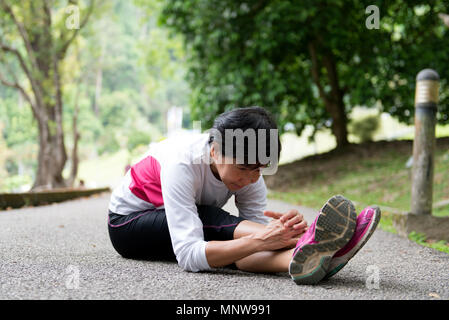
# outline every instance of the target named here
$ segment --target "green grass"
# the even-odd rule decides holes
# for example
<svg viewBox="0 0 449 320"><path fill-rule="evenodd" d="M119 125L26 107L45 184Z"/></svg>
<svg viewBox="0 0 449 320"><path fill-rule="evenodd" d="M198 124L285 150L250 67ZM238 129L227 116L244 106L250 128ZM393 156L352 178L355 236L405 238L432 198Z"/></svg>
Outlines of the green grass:
<svg viewBox="0 0 449 320"><path fill-rule="evenodd" d="M126 149L122 149L115 153L109 154L105 154L97 158L89 159L83 161L79 164L77 180L84 180L87 187L115 187L122 179L125 173L125 168L127 164L134 164L146 153L148 149L146 146L137 147L133 152L130 152ZM64 173L67 178L69 173L67 169Z"/></svg>
<svg viewBox="0 0 449 320"><path fill-rule="evenodd" d="M113 154L107 154L95 159L82 161L79 166L78 179L81 179L85 181L86 185L91 186L103 187L104 186L114 186L123 176L125 167L129 158L129 153L127 149L123 149L118 152Z"/></svg>
<svg viewBox="0 0 449 320"><path fill-rule="evenodd" d="M293 204L316 208L320 208L324 202L333 194L341 194L353 201L358 211L369 205L378 205L382 210L383 216L379 226L384 230L396 233L389 214L396 211L403 212L409 211L410 205L410 194L411 186L410 182L411 170L404 167L409 157L392 151L386 152L380 157L360 161L356 164L343 164L336 168L337 176L330 179L326 174L318 174L304 185L290 187L287 192L281 192L271 189L268 197L285 201ZM437 150L435 158L434 182L433 199L434 203L449 198L449 150ZM418 239L415 234L411 239L449 254L449 248L446 242L435 242ZM433 216L449 216L449 205L433 210Z"/></svg>
<svg viewBox="0 0 449 320"><path fill-rule="evenodd" d="M433 248L446 253L449 253L449 246L447 242L443 240L438 241L428 240L427 239L425 235L421 233L417 233L413 231L409 234L408 238L413 241L414 241L421 245L428 247Z"/></svg>

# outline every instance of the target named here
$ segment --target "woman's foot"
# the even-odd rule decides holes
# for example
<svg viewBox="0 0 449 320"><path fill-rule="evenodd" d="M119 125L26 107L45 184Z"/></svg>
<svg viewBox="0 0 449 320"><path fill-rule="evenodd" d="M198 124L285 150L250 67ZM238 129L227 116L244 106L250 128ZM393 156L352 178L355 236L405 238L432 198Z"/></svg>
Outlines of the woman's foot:
<svg viewBox="0 0 449 320"><path fill-rule="evenodd" d="M298 284L316 284L325 277L331 260L335 253L344 247L351 239L355 231L357 215L353 203L339 194L329 199L322 208L318 216L305 234L299 240L294 251L289 267L289 272L293 280Z"/></svg>
<svg viewBox="0 0 449 320"><path fill-rule="evenodd" d="M335 254L330 261L328 272L325 277L326 280L331 277L341 270L348 262L365 244L369 239L375 230L381 218L381 211L379 207L375 206L371 206L364 209L357 218L356 230L349 243Z"/></svg>

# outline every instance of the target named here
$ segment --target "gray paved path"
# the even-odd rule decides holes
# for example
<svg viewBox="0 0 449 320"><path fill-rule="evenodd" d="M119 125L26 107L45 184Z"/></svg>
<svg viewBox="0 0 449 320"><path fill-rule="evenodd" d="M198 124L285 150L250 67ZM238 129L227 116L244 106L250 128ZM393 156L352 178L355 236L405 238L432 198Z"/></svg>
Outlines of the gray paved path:
<svg viewBox="0 0 449 320"><path fill-rule="evenodd" d="M315 286L298 286L285 274L254 274L228 269L219 269L212 272L190 273L181 270L176 263L164 262L136 261L122 258L113 249L109 240L106 225L106 216L109 194L104 194L98 197L81 199L47 206L6 211L0 211L0 299L232 299L438 299L449 299L449 255L414 243L378 229L368 243L346 267L330 280ZM318 211L293 206L277 201L270 200L267 208L283 212L290 208L298 208L305 216L307 221L312 222ZM229 204L225 207L235 213L235 207ZM376 289L376 275L378 275L378 289Z"/></svg>

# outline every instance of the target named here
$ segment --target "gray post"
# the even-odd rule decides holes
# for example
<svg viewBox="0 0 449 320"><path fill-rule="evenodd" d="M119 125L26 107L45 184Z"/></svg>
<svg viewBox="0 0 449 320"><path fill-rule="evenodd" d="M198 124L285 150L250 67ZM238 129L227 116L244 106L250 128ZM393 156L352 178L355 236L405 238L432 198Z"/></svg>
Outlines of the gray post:
<svg viewBox="0 0 449 320"><path fill-rule="evenodd" d="M437 72L431 69L425 69L418 73L416 80L415 105L415 136L413 146L412 192L411 193L411 213L418 214L431 215L432 211L432 202L434 163L435 135L436 116L438 100L439 76Z"/></svg>

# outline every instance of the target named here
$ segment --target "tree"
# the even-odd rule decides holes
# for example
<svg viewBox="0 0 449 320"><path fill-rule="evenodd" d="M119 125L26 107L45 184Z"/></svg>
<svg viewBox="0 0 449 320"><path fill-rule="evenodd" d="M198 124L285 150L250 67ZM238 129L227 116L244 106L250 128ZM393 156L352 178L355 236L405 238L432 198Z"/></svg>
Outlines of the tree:
<svg viewBox="0 0 449 320"><path fill-rule="evenodd" d="M6 142L4 139L3 135L1 134L3 127L4 126L2 122L0 122L0 150L2 151L0 154L0 190L2 187L2 181L7 177L7 173L5 169L5 164L10 152L7 148L6 146Z"/></svg>
<svg viewBox="0 0 449 320"><path fill-rule="evenodd" d="M189 58L189 79L193 91L191 105L193 118L204 120L209 127L217 114L232 108L251 105L260 105L272 110L282 132L285 124L292 123L298 136L308 123L317 130L329 127L336 139L338 148L347 144L347 114L356 105L372 107L380 102L383 109L404 122L410 122L413 117L414 78L420 70L427 67L436 69L444 79L449 77L449 63L442 48L449 47L447 33L438 17L438 13L448 11L449 3L442 0L430 1L376 1L379 11L379 29L367 29L367 8L373 1L339 0L312 0L292 1L264 0L243 2L228 0L167 0L160 21L175 32L183 34ZM439 122L447 122L448 103L442 103Z"/></svg>
<svg viewBox="0 0 449 320"><path fill-rule="evenodd" d="M187 107L190 89L185 79L186 69L186 58L182 40L182 35L179 34L170 36L167 29L158 25L158 19L163 8L164 1L158 0L134 0L134 3L140 8L142 13L141 20L146 31L141 43L140 48L144 55L144 60L147 73L145 80L145 91L148 96L148 100L150 104L151 122L162 122L161 130L166 130L165 116L169 108L174 106ZM184 110L184 118L186 126L190 124L188 117L188 110Z"/></svg>
<svg viewBox="0 0 449 320"><path fill-rule="evenodd" d="M76 38L79 32L86 24L94 9L94 0L90 0L84 10L80 11L78 1L67 1L65 7L59 2L48 0L35 1L29 0L0 0L0 50L3 69L7 69L7 59L19 65L22 74L6 73L0 70L0 80L3 85L18 90L31 107L34 117L37 121L39 136L38 170L32 189L62 187L67 186L62 174L67 158L67 154L64 142L64 132L62 124L63 106L63 88L61 80L61 64L64 60L69 48ZM66 10L72 14L67 15Z"/></svg>

